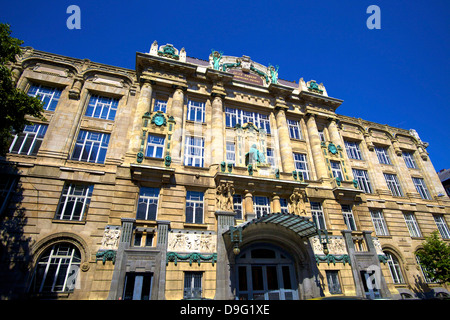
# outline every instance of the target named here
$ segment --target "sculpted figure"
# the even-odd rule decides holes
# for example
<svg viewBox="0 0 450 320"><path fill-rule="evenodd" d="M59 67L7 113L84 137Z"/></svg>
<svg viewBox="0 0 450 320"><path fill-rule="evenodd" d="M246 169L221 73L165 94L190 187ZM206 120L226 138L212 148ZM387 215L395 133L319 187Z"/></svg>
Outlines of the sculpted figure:
<svg viewBox="0 0 450 320"><path fill-rule="evenodd" d="M306 192L297 188L295 188L293 194L289 197L291 208L290 212L294 214L300 215L304 215L306 214L306 210L304 201L306 198Z"/></svg>
<svg viewBox="0 0 450 320"><path fill-rule="evenodd" d="M223 52L214 51L212 48L213 65L213 67L215 70L219 70L220 67L219 64L223 54Z"/></svg>

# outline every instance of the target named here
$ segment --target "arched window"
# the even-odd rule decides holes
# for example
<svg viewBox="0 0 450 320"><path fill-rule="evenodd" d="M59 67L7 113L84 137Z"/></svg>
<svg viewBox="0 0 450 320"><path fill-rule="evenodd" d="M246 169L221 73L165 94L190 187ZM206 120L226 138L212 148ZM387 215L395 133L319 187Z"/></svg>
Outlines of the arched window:
<svg viewBox="0 0 450 320"><path fill-rule="evenodd" d="M76 280L80 268L81 258L80 251L73 245L69 243L57 243L48 248L40 257L37 263L33 277L30 289L31 292L42 293L70 292L74 290L76 285Z"/></svg>
<svg viewBox="0 0 450 320"><path fill-rule="evenodd" d="M391 276L394 284L404 283L404 278L403 278L399 262L397 258L393 255L390 253L384 250L384 254L389 258L387 260Z"/></svg>

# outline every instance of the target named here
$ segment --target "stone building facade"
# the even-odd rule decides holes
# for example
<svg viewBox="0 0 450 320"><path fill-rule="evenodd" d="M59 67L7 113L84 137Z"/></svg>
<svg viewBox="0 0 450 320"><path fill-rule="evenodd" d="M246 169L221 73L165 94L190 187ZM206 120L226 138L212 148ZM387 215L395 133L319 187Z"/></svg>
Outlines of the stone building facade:
<svg viewBox="0 0 450 320"><path fill-rule="evenodd" d="M336 110L344 101L329 96L324 85L313 80L296 83L278 78L278 67L261 65L247 56L232 57L213 50L206 61L190 57L170 44L158 45L155 40L148 53L137 53L135 71L25 48L23 54L11 68L18 87L44 101L46 120L35 120L13 139L10 151L1 164L1 298L6 299L27 297L65 299L306 299L324 296L342 295L372 298L409 298L448 294L447 288L425 278L415 255L430 232L438 230L445 241L449 241L450 202L436 174L423 142L414 130L405 130L337 114Z"/></svg>

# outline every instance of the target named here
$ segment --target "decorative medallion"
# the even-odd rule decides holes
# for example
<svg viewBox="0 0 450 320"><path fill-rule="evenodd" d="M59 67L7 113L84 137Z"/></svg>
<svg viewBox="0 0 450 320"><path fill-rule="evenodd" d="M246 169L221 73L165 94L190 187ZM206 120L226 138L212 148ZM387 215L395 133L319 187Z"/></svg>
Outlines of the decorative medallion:
<svg viewBox="0 0 450 320"><path fill-rule="evenodd" d="M336 146L332 143L331 142L328 146L328 148L329 152L333 154L337 154L338 151Z"/></svg>
<svg viewBox="0 0 450 320"><path fill-rule="evenodd" d="M158 111L152 118L151 123L153 123L157 126L159 127L163 125L166 125L167 121L163 113L159 113Z"/></svg>

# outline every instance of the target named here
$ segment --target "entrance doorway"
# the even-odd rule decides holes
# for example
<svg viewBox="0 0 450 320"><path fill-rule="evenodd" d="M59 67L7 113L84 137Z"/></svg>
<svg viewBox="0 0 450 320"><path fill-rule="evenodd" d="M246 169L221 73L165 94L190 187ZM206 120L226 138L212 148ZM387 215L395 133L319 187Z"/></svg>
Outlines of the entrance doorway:
<svg viewBox="0 0 450 320"><path fill-rule="evenodd" d="M152 273L140 273L130 272L126 274L125 281L123 296L123 300L150 300L153 275Z"/></svg>
<svg viewBox="0 0 450 320"><path fill-rule="evenodd" d="M236 273L235 271L236 279L237 299L242 300L298 300L298 295L297 284L293 259L286 253L279 248L271 245L264 245L260 246L253 246L240 253L236 258Z"/></svg>

